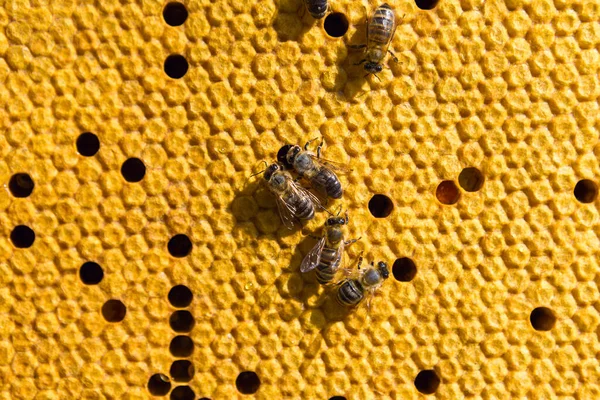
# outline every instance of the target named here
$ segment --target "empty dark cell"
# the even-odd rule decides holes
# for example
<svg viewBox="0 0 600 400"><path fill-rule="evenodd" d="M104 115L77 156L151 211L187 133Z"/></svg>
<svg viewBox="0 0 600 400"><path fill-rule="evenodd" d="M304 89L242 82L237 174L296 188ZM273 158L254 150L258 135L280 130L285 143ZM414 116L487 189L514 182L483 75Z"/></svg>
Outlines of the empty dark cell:
<svg viewBox="0 0 600 400"><path fill-rule="evenodd" d="M540 331L547 331L551 330L554 326L556 322L556 317L552 310L548 308L544 307L538 307L533 310L530 315L530 321L534 329Z"/></svg>
<svg viewBox="0 0 600 400"><path fill-rule="evenodd" d="M95 155L98 151L100 147L100 142L97 136L93 133L85 132L80 135L76 142L77 152L83 156L90 157Z"/></svg>
<svg viewBox="0 0 600 400"><path fill-rule="evenodd" d="M439 1L440 0L415 0L415 2L418 8L422 10L431 10L436 7Z"/></svg>
<svg viewBox="0 0 600 400"><path fill-rule="evenodd" d="M332 396L334 397L330 397L329 400L345 400L347 399L343 396Z"/></svg>
<svg viewBox="0 0 600 400"><path fill-rule="evenodd" d="M147 387L151 395L156 396L163 396L170 392L171 384L168 377L163 374L155 374L150 377Z"/></svg>
<svg viewBox="0 0 600 400"><path fill-rule="evenodd" d="M79 272L80 278L83 283L87 285L95 285L101 282L104 275L103 270L100 265L95 262L85 262L81 267Z"/></svg>
<svg viewBox="0 0 600 400"><path fill-rule="evenodd" d="M598 191L598 187L594 182L590 180L585 179L579 181L576 185L574 190L574 194L577 200L582 203L591 203L596 199Z"/></svg>
<svg viewBox="0 0 600 400"><path fill-rule="evenodd" d="M436 196L439 202L446 205L453 205L458 201L460 196L460 192L454 181L447 180L441 182L438 186L436 192Z"/></svg>
<svg viewBox="0 0 600 400"><path fill-rule="evenodd" d="M12 231L10 237L12 242L15 247L20 248L27 248L31 247L35 240L35 232L30 228L24 225L17 225Z"/></svg>
<svg viewBox="0 0 600 400"><path fill-rule="evenodd" d="M187 307L191 303L193 296L192 292L187 286L183 285L176 285L169 291L168 298L169 302L175 307L182 308Z"/></svg>
<svg viewBox="0 0 600 400"><path fill-rule="evenodd" d="M168 243L168 250L170 254L174 257L180 258L189 255L192 249L192 243L188 236L183 234L177 234L170 239Z"/></svg>
<svg viewBox="0 0 600 400"><path fill-rule="evenodd" d="M172 355L176 357L181 357L181 358L190 356L193 352L194 348L194 344L191 338L187 336L180 335L173 338L170 344L169 349Z"/></svg>
<svg viewBox="0 0 600 400"><path fill-rule="evenodd" d="M369 202L368 207L372 215L376 218L384 218L390 215L393 209L393 203L390 198L384 195L378 194L373 196Z"/></svg>
<svg viewBox="0 0 600 400"><path fill-rule="evenodd" d="M289 149L293 146L289 144L286 144L280 148L277 154L277 161L284 166L285 169L290 169L293 167L287 160L287 156Z"/></svg>
<svg viewBox="0 0 600 400"><path fill-rule="evenodd" d="M415 275L416 277L417 269L415 263L409 258L404 257L396 260L395 261L392 267L392 272L394 277L397 281L404 282L408 282L414 279Z"/></svg>
<svg viewBox="0 0 600 400"><path fill-rule="evenodd" d="M125 317L126 313L126 308L124 304L119 300L112 299L107 301L106 301L102 307L102 314L104 318L107 322L118 322L122 321Z"/></svg>
<svg viewBox="0 0 600 400"><path fill-rule="evenodd" d="M197 400L211 400L211 399L206 397L202 397Z"/></svg>
<svg viewBox="0 0 600 400"><path fill-rule="evenodd" d="M236 382L236 386L238 391L243 394L252 394L256 393L259 388L261 383L259 377L255 372L249 371L244 371L237 376Z"/></svg>
<svg viewBox="0 0 600 400"><path fill-rule="evenodd" d="M121 172L125 180L133 183L141 181L144 177L146 172L146 168L143 162L138 158L129 158L123 163L121 168Z"/></svg>
<svg viewBox="0 0 600 400"><path fill-rule="evenodd" d="M183 77L187 73L189 66L187 61L184 56L176 54L167 57L164 63L164 70L167 75L171 78L175 79L179 79Z"/></svg>
<svg viewBox="0 0 600 400"><path fill-rule="evenodd" d="M178 360L173 362L170 369L170 374L172 378L176 381L181 382L186 382L190 381L193 377L195 372L195 368L191 362L187 360Z"/></svg>
<svg viewBox="0 0 600 400"><path fill-rule="evenodd" d="M459 184L465 191L470 192L474 192L479 191L482 187L484 182L484 178L482 173L476 168L472 167L469 167L462 170L458 177Z"/></svg>
<svg viewBox="0 0 600 400"><path fill-rule="evenodd" d="M436 392L440 384L440 379L437 374L434 370L424 370L419 372L415 379L414 383L416 388L420 393L427 394L432 394Z"/></svg>
<svg viewBox="0 0 600 400"><path fill-rule="evenodd" d="M32 179L29 174L23 173L15 173L9 181L9 189L11 193L14 197L20 198L24 198L29 196L32 192L35 185Z"/></svg>
<svg viewBox="0 0 600 400"><path fill-rule="evenodd" d="M341 13L330 13L325 19L324 24L324 28L326 32L329 36L337 38L343 36L347 31L349 27L349 22L345 15Z"/></svg>
<svg viewBox="0 0 600 400"><path fill-rule="evenodd" d="M170 399L173 400L195 400L195 394L192 389L188 386L179 386L175 388L174 388L170 395Z"/></svg>
<svg viewBox="0 0 600 400"><path fill-rule="evenodd" d="M171 26L180 26L185 22L188 17L188 12L186 8L182 3L176 2L171 2L166 5L163 11L163 17L166 23Z"/></svg>
<svg viewBox="0 0 600 400"><path fill-rule="evenodd" d="M176 332L188 332L192 330L194 326L195 322L193 315L189 311L185 310L174 311L171 316L169 322L172 329Z"/></svg>

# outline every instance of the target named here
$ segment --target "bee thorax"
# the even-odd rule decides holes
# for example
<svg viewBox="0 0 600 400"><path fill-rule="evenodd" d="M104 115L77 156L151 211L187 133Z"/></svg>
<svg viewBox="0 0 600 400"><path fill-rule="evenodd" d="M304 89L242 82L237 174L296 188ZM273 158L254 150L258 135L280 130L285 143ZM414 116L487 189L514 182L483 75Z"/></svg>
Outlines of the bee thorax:
<svg viewBox="0 0 600 400"><path fill-rule="evenodd" d="M379 272L374 269L370 269L365 272L365 273L363 277L363 281L366 286L372 286L378 284L381 280L381 276Z"/></svg>

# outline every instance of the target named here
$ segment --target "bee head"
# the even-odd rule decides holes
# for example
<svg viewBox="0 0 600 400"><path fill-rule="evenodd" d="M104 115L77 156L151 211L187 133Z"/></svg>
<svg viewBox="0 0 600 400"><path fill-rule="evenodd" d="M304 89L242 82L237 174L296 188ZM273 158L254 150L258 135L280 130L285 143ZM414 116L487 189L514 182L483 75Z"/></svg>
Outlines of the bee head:
<svg viewBox="0 0 600 400"><path fill-rule="evenodd" d="M287 162L291 164L293 163L296 157L300 152L301 150L300 146L296 145L294 145L288 150L287 157Z"/></svg>
<svg viewBox="0 0 600 400"><path fill-rule="evenodd" d="M346 222L345 218L341 217L331 217L327 219L326 224L327 226L340 225L344 225Z"/></svg>
<svg viewBox="0 0 600 400"><path fill-rule="evenodd" d="M389 276L389 271L388 267L386 263L382 261L380 261L377 266L379 271L379 272L384 279L387 279Z"/></svg>
<svg viewBox="0 0 600 400"><path fill-rule="evenodd" d="M264 179L268 181L269 181L273 174L280 169L280 166L278 164L274 163L267 167L267 168L264 173Z"/></svg>
<svg viewBox="0 0 600 400"><path fill-rule="evenodd" d="M364 64L364 68L368 73L373 74L375 74L381 72L383 68L381 64L374 62L367 62Z"/></svg>
<svg viewBox="0 0 600 400"><path fill-rule="evenodd" d="M289 151L293 146L289 144L286 144L280 148L277 154L277 159L278 163L282 165L285 169L291 169L293 166L288 162L287 157Z"/></svg>

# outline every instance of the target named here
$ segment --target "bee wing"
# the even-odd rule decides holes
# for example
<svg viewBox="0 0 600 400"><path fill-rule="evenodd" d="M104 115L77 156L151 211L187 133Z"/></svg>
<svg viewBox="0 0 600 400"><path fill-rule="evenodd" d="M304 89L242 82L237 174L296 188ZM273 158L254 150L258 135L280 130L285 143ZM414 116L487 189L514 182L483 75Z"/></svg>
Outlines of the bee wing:
<svg viewBox="0 0 600 400"><path fill-rule="evenodd" d="M345 270L344 265L344 252L345 244L343 240L342 240L336 252L336 258L340 259L339 260L338 267L337 265L336 271L340 269Z"/></svg>
<svg viewBox="0 0 600 400"><path fill-rule="evenodd" d="M293 229L294 224L296 221L296 216L295 218L296 211L295 207L285 202L280 196L276 196L276 201L278 208L279 214L284 225L289 229Z"/></svg>
<svg viewBox="0 0 600 400"><path fill-rule="evenodd" d="M315 154L310 154L311 158L319 165L327 167L333 171L334 172L348 173L352 171L347 165L342 163L322 158L318 158Z"/></svg>
<svg viewBox="0 0 600 400"><path fill-rule="evenodd" d="M307 189L303 187L297 183L292 181L293 182L290 182L292 189L292 190L296 191L299 195L304 197L308 197L315 206L324 210L325 210L325 208L322 204L322 203L317 196L312 193Z"/></svg>
<svg viewBox="0 0 600 400"><path fill-rule="evenodd" d="M302 273L308 272L316 268L319 263L322 251L326 241L323 236L304 258L301 264L300 269Z"/></svg>

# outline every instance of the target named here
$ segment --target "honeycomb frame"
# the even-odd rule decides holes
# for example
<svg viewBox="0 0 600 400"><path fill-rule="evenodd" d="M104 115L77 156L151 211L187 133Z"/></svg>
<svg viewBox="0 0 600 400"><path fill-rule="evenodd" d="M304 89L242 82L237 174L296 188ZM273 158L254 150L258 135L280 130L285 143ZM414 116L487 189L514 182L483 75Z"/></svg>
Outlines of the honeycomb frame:
<svg viewBox="0 0 600 400"><path fill-rule="evenodd" d="M386 59L378 80L354 65L361 55L346 46L364 42L366 17L379 3L332 0L332 10L346 15L350 30L341 38L328 37L321 22L302 14L299 0L243 2L183 0L188 16L181 26L168 26L163 16L165 0L114 1L16 0L0 4L0 307L0 399L151 399L150 381L156 373L168 376L170 398L345 399L426 398L417 376L431 387L431 375L440 379L431 396L440 399L600 399L599 202L596 189L599 181L600 5L597 0L441 0L433 10L420 10L412 0L389 0L399 22L391 47L400 61ZM320 135L325 139L324 157L348 164L352 171L342 176L344 199L327 205L350 210L348 237L363 237L347 250L347 266L363 251L369 261L384 260L397 269L366 308L341 310L310 274L300 275L299 264L320 233L325 214L290 232L281 225L274 201L259 176L250 177L286 143L301 144ZM387 196L394 206L388 216L375 219L368 207L373 195ZM187 358L195 368L188 383L169 377L173 361ZM185 284L194 295L190 305L175 308L168 299L171 288ZM474 167L484 178L477 190L465 190L461 172ZM243 371L256 373L261 383L246 396L238 378ZM191 354L184 339L173 344L176 335L193 339Z"/></svg>

